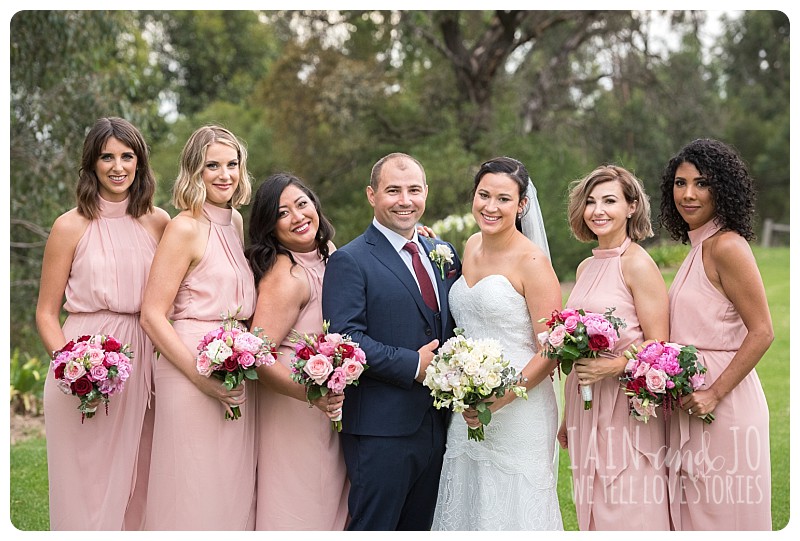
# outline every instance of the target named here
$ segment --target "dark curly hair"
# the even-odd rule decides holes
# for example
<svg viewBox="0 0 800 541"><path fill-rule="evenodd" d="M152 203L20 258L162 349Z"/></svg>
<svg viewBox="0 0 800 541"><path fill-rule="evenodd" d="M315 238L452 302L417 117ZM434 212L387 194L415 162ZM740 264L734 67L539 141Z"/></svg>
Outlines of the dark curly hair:
<svg viewBox="0 0 800 541"><path fill-rule="evenodd" d="M673 239L687 244L689 227L678 212L673 196L673 188L676 171L680 165L686 162L691 163L707 179L716 211L716 218L722 223L722 229L735 231L749 241L754 239L753 225L756 195L753 181L743 160L734 149L722 142L712 139L697 139L683 147L675 156L670 159L662 175L660 212L659 219L660 223L670 234Z"/></svg>
<svg viewBox="0 0 800 541"><path fill-rule="evenodd" d="M316 237L317 248L325 263L329 256L329 241L333 239L335 231L332 225L322 212L320 201L314 192L304 184L302 180L290 173L283 172L270 175L257 190L251 209L249 228L249 245L244 251L254 275L256 288L261 279L275 264L278 254L286 254L295 265L296 261L289 250L278 242L275 230L278 219L281 195L286 187L293 185L303 191L313 203L319 217L319 227Z"/></svg>

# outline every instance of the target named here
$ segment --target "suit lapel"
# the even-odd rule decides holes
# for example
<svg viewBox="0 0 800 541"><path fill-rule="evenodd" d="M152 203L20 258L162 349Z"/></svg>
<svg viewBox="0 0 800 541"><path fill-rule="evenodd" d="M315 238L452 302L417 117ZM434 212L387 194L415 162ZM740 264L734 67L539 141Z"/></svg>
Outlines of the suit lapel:
<svg viewBox="0 0 800 541"><path fill-rule="evenodd" d="M436 328L432 311L425 304L416 281L411 272L403 261L400 256L385 236L372 225L370 225L366 232L365 236L368 244L372 245L372 254L380 263L386 267L395 275L408 291L432 328Z"/></svg>

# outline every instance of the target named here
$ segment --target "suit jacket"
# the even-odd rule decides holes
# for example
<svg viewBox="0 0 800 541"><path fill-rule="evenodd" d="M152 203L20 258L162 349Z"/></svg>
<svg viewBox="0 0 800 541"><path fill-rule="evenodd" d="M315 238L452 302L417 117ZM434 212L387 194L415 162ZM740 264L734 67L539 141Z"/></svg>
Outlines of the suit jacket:
<svg viewBox="0 0 800 541"><path fill-rule="evenodd" d="M358 435L385 436L401 436L413 433L420 427L426 411L432 404L431 390L414 380L419 358L418 349L435 338L442 343L453 335L454 323L449 309L448 294L451 286L460 275L461 263L453 246L446 242L454 254L453 263L445 265L445 279L441 275L438 267L434 264L440 307L438 315L425 305L414 277L392 245L378 229L371 224L365 233L334 252L327 262L322 292L323 317L330 322L329 332L348 334L364 350L368 367L360 378L359 385L346 387L342 422L343 432ZM437 239L420 239L426 256L434 246L444 242Z"/></svg>

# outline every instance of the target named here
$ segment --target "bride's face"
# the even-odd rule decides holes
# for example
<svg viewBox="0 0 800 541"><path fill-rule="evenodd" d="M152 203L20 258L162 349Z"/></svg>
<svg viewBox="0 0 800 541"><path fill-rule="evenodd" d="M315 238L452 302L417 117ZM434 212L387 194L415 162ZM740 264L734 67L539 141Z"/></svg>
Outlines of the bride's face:
<svg viewBox="0 0 800 541"><path fill-rule="evenodd" d="M473 215L482 233L489 234L505 231L509 228L515 228L515 222L517 215L523 209L525 201L520 199L519 186L515 181L505 174L487 173L481 179L476 189L473 201L472 210Z"/></svg>

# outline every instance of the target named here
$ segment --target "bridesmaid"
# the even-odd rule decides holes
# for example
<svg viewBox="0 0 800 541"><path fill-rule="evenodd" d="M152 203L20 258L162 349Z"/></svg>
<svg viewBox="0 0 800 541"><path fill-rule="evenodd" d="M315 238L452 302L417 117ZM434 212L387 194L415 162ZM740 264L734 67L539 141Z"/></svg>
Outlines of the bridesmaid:
<svg viewBox="0 0 800 541"><path fill-rule="evenodd" d="M671 517L676 530L771 530L771 491L768 406L755 367L769 347L774 337L765 289L748 241L754 238L752 227L755 203L753 182L743 161L731 147L713 139L698 139L688 144L667 163L662 179L661 222L675 240L691 241L691 250L675 277L669 293L671 310L670 319L672 342L695 345L707 370L705 387L682 400L681 411L670 419L668 438ZM710 425L697 417L713 412L716 418Z"/></svg>
<svg viewBox="0 0 800 541"><path fill-rule="evenodd" d="M571 186L568 209L570 228L577 239L584 242L598 241L592 255L578 266L575 285L565 307L603 313L608 308L615 307L614 315L625 320L626 324L612 356L577 361L565 384L565 417L558 435L561 445L569 451L578 524L581 530L670 530L665 462L665 429L663 417L653 418L646 424L636 420L629 414L628 398L621 389L618 377L623 374L626 362L623 352L632 344L640 344L647 340L667 340L669 332L668 298L665 284L657 266L649 255L637 242L653 235L648 198L639 180L622 167L610 165L599 167ZM578 384L592 385L594 407L585 411Z"/></svg>
<svg viewBox="0 0 800 541"><path fill-rule="evenodd" d="M138 530L143 526L153 420L151 407L153 347L137 321L144 287L157 244L170 218L166 212L153 206L155 179L149 163L149 150L139 130L124 119L113 117L98 119L85 138L77 188L77 206L59 217L54 223L45 248L36 317L39 334L48 351L60 349L70 340L85 334L110 334L124 343L130 343L134 354L132 373L123 392L113 397L107 409L81 424L77 397L61 393L49 372L45 383L44 400L48 463L50 530ZM59 318L63 298L68 315L62 330Z"/></svg>
<svg viewBox="0 0 800 541"><path fill-rule="evenodd" d="M238 312L238 318L247 319L253 314L256 299L253 277L243 251L243 221L235 208L249 201L251 186L246 167L246 149L229 130L216 126L205 126L195 131L184 146L180 161L180 170L173 189L173 205L182 211L169 223L158 247L145 291L141 317L142 325L160 353L155 370L155 385L159 403L156 413L146 526L147 530L252 530L255 522L255 449L256 403L246 400L245 382L229 392L218 379L201 376L194 365L198 343L205 333L217 327L223 314ZM240 406L242 418L233 421L223 419L225 412L231 413L231 406Z"/></svg>
<svg viewBox="0 0 800 541"><path fill-rule="evenodd" d="M335 231L323 214L317 196L295 175L280 172L269 177L257 191L252 208L249 235L251 243L246 252L258 287L258 299L252 326L262 328L267 336L279 344L278 362L270 367L259 367L258 405L259 413L257 500L256 530L343 530L347 519L347 500L349 487L338 433L331 430L331 419L340 416L344 395L331 393L313 402L318 409L310 409L305 396L305 388L292 380L289 365L293 358L292 330L313 335L322 333L321 287L328 255L335 249L331 241Z"/></svg>

